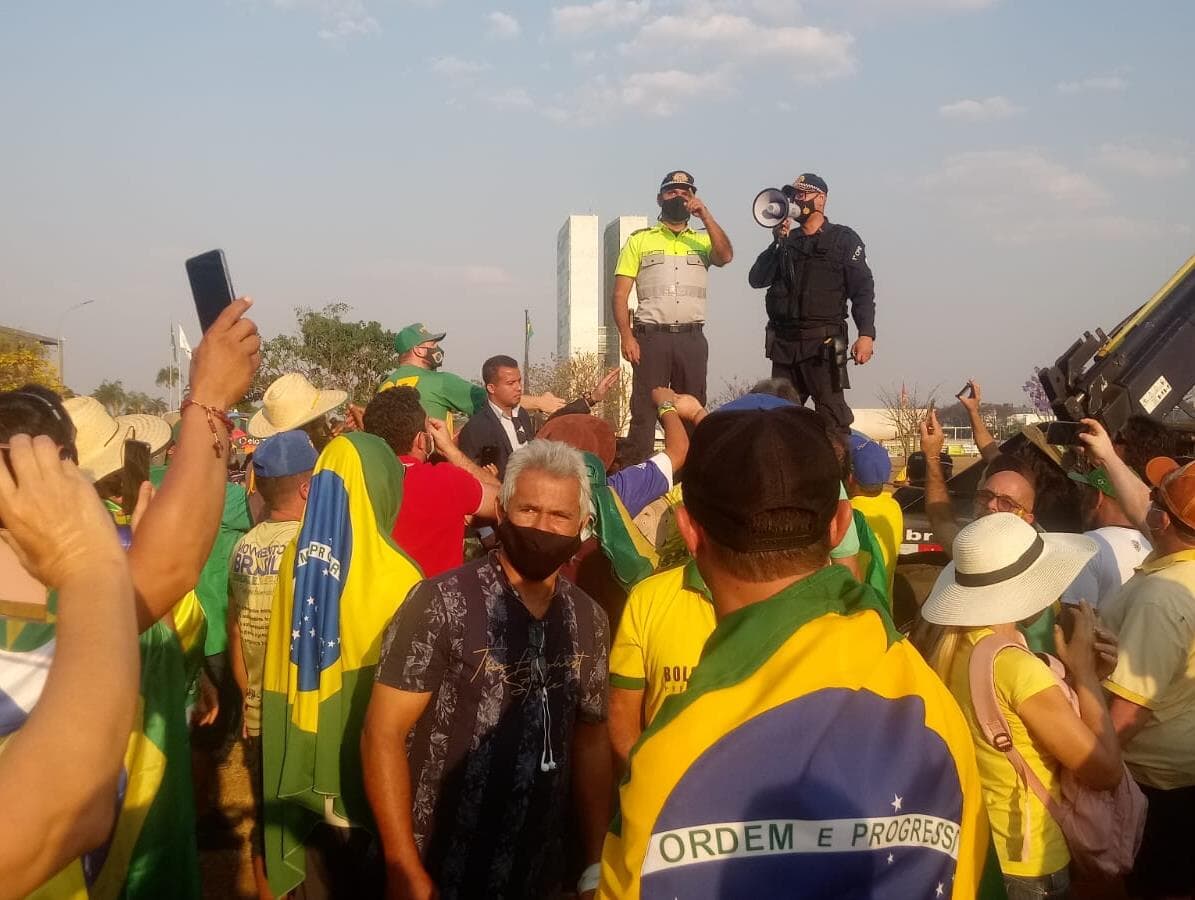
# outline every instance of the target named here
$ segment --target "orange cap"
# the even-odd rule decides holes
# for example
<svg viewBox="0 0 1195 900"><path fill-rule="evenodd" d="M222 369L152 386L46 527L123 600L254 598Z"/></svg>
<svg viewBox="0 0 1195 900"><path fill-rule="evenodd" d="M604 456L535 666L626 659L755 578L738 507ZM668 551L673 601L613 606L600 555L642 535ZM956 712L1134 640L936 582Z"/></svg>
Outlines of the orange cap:
<svg viewBox="0 0 1195 900"><path fill-rule="evenodd" d="M1157 457L1149 461L1146 467L1146 478L1158 491L1170 513L1178 518L1188 529L1195 530L1195 462L1180 466L1176 460L1166 457Z"/></svg>

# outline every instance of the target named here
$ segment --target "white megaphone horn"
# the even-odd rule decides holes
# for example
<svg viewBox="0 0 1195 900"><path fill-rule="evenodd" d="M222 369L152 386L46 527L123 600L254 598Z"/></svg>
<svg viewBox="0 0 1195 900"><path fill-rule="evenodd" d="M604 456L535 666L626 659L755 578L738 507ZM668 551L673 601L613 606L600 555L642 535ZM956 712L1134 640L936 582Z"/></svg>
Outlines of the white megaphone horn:
<svg viewBox="0 0 1195 900"><path fill-rule="evenodd" d="M756 197L753 203L753 215L756 222L763 227L771 229L775 227L791 216L789 197L779 189L769 188L760 192Z"/></svg>

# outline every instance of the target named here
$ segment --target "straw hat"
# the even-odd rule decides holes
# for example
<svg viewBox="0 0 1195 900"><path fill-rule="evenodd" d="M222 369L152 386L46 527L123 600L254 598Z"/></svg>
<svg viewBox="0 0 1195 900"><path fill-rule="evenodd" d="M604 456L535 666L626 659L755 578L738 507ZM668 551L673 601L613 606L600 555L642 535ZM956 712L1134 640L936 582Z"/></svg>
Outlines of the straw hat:
<svg viewBox="0 0 1195 900"><path fill-rule="evenodd" d="M943 569L921 611L922 618L934 624L973 627L1022 621L1050 606L1096 553L1097 546L1091 538L1072 534L1041 534L1013 513L995 513L975 520L958 533L953 546L954 561Z"/></svg>
<svg viewBox="0 0 1195 900"><path fill-rule="evenodd" d="M124 463L124 441L134 439L150 444L151 456L161 451L171 439L171 428L161 417L143 414L135 414L112 417L98 400L91 397L72 397L63 403L77 431L76 443L81 471L94 482L121 469Z"/></svg>
<svg viewBox="0 0 1195 900"><path fill-rule="evenodd" d="M248 426L249 435L258 438L269 437L279 432L295 429L315 420L342 405L347 399L347 393L339 390L320 390L314 387L306 377L298 373L288 373L279 377L268 387L263 396L263 406L251 419Z"/></svg>

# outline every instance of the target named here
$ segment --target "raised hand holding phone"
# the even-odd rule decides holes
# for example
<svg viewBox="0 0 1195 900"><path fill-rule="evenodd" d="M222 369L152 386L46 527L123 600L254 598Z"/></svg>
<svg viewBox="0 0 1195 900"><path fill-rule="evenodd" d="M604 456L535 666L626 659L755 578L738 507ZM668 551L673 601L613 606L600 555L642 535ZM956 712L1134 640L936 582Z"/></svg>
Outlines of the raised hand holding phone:
<svg viewBox="0 0 1195 900"><path fill-rule="evenodd" d="M219 249L215 249L186 260L185 265L202 331L206 333L224 310L233 302L235 296L223 251Z"/></svg>

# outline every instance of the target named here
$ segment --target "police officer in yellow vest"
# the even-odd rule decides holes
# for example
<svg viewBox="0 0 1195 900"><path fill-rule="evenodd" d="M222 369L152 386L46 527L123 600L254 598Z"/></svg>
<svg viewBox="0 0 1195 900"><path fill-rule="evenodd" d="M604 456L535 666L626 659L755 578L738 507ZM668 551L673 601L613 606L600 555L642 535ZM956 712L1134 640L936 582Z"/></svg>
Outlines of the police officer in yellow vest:
<svg viewBox="0 0 1195 900"><path fill-rule="evenodd" d="M633 231L622 248L617 265L612 300L614 320L620 333L622 356L634 366L629 439L632 464L650 456L658 416L650 395L655 387L670 387L677 392L695 396L705 404L708 344L702 332L705 319L708 267L728 265L734 255L729 239L699 197L691 174L677 169L665 175L656 198L661 210L657 226ZM638 303L632 323L627 303L632 286L637 289ZM690 216L695 216L705 225L704 231L695 231L688 226Z"/></svg>

